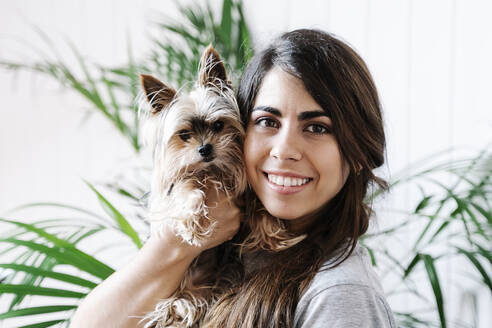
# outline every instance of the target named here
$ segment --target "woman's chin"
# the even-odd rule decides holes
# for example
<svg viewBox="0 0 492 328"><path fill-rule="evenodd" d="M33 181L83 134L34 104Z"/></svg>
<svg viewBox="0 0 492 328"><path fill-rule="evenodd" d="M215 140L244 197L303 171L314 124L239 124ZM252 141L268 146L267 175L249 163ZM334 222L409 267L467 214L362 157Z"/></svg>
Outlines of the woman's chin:
<svg viewBox="0 0 492 328"><path fill-rule="evenodd" d="M296 211L291 210L283 208L266 208L269 213L270 214L275 217L283 220L287 220L292 221L290 220L295 220L303 216L303 214Z"/></svg>

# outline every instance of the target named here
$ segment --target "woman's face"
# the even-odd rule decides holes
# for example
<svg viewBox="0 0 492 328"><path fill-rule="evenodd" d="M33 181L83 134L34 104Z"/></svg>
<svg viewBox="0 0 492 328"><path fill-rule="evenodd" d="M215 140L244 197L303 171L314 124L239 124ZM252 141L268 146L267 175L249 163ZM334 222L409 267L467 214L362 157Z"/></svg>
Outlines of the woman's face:
<svg viewBox="0 0 492 328"><path fill-rule="evenodd" d="M348 177L348 165L342 157L335 137L332 133L332 124L330 118L304 88L302 81L274 66L264 77L255 101L248 125L244 149L247 173L250 184L269 213L276 217L289 220L306 218L313 214L336 195L340 191Z"/></svg>

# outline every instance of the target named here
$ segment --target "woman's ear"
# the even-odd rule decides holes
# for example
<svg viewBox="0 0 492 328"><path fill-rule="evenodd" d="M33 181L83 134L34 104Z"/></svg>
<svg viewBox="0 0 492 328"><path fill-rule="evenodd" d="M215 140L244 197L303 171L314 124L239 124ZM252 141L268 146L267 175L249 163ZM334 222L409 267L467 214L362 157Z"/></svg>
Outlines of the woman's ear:
<svg viewBox="0 0 492 328"><path fill-rule="evenodd" d="M165 85L164 83L150 75L141 74L141 83L146 96L147 100L151 106L151 114L157 114L171 102L176 94L176 91L172 88Z"/></svg>
<svg viewBox="0 0 492 328"><path fill-rule="evenodd" d="M200 63L199 78L199 86L205 86L210 83L215 85L221 89L225 86L230 87L230 83L227 78L227 75L225 67L218 53L211 44L205 49L202 55Z"/></svg>

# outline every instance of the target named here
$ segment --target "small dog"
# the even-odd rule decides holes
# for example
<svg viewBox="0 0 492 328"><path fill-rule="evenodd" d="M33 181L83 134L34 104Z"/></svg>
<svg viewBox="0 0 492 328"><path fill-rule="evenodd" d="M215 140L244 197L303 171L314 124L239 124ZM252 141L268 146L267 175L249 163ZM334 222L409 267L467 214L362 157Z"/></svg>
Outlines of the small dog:
<svg viewBox="0 0 492 328"><path fill-rule="evenodd" d="M214 231L214 222L209 218L205 198L205 190L214 189L224 192L231 201L235 201L245 191L247 183L242 151L243 140L245 133L241 122L239 109L224 66L217 51L210 45L204 52L201 59L198 84L187 94L181 94L152 76L140 75L145 96L150 106L149 110L139 112L146 116L145 130L147 143L151 144L153 150L154 166L149 203L149 216L152 234L160 234L164 225L170 225L176 234L189 244L200 246ZM180 286L173 296L160 302L154 311L143 318L148 321L145 327L191 327L196 326L212 302L211 288L214 284L214 274L196 266L202 266L204 256L215 256L210 254L201 255L188 270ZM196 280L197 272L200 272L200 277Z"/></svg>

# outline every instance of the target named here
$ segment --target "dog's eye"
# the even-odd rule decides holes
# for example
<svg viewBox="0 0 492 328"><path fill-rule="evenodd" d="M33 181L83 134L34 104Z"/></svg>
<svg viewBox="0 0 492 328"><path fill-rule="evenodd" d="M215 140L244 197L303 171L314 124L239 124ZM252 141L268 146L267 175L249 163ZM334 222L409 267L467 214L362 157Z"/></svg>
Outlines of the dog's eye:
<svg viewBox="0 0 492 328"><path fill-rule="evenodd" d="M214 122L212 127L213 131L217 133L221 131L222 130L224 126L224 122L219 120Z"/></svg>
<svg viewBox="0 0 492 328"><path fill-rule="evenodd" d="M179 137L184 141L186 142L191 136L191 132L188 130L182 130L178 132Z"/></svg>

